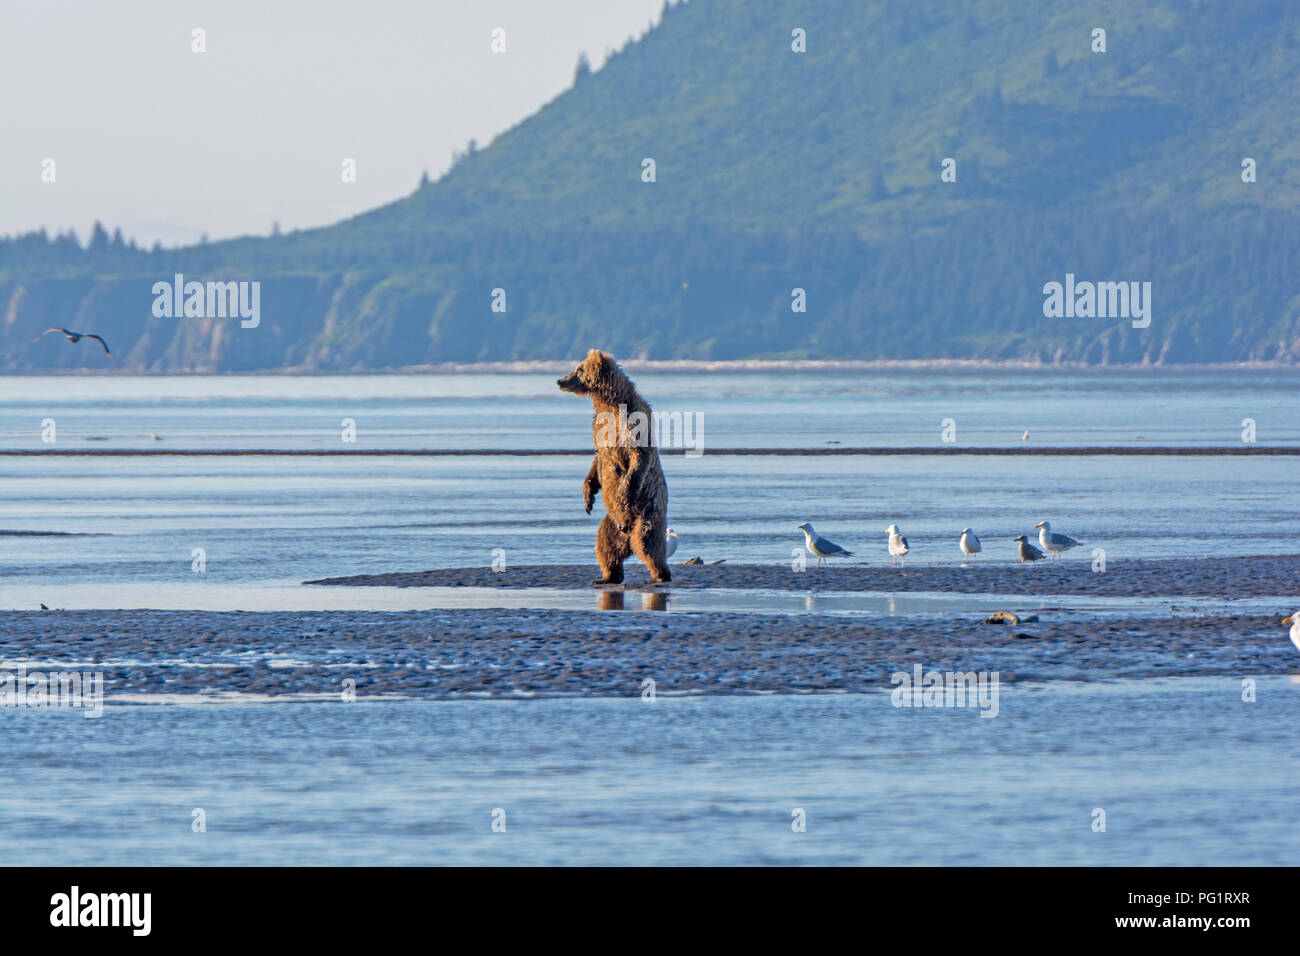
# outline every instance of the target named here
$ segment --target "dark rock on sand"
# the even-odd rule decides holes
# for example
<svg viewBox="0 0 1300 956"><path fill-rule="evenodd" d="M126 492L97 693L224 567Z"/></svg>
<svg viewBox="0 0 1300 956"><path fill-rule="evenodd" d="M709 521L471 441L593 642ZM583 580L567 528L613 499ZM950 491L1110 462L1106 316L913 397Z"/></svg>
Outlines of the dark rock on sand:
<svg viewBox="0 0 1300 956"><path fill-rule="evenodd" d="M1040 621L1037 615L1028 616L1023 618L1016 614L1009 611L1001 610L994 613L984 620L984 624L1003 624L1018 625L1022 623L1032 623Z"/></svg>

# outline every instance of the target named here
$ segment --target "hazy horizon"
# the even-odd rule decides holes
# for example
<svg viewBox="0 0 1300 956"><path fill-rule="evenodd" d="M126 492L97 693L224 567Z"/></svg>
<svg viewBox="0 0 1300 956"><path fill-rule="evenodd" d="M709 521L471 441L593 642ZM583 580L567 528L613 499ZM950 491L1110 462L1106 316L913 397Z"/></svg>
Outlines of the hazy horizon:
<svg viewBox="0 0 1300 956"><path fill-rule="evenodd" d="M84 243L95 220L144 246L269 234L275 222L284 232L327 225L411 194L424 171L436 180L471 139L483 146L570 87L580 53L598 70L608 49L616 49L658 20L664 0L557 0L542 7L527 0L488 0L470 6L439 0L375 0L359 18L355 5L338 0L260 4L254 0L198 1L183 7L160 0L103 5L81 0L14 0L0 8L0 75L9 89L29 91L0 103L0 124L6 131L0 155L0 235L73 229ZM356 182L344 183L340 174L344 158L357 160ZM491 52L492 30L505 29L506 53ZM194 28L204 28L206 52L192 52ZM42 163L55 159L55 182L42 182Z"/></svg>

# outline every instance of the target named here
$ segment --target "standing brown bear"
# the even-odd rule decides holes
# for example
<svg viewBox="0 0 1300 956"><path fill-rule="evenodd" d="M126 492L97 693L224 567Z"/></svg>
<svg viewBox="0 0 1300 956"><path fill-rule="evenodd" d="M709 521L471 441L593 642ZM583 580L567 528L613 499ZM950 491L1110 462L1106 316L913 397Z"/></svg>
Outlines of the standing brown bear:
<svg viewBox="0 0 1300 956"><path fill-rule="evenodd" d="M596 492L601 491L606 513L597 534L596 550L603 577L593 585L614 584L623 582L623 563L633 552L647 565L655 582L668 582L671 578L666 559L666 517L668 493L654 441L652 410L610 355L593 349L571 374L556 381L561 390L590 397L594 406L593 433L596 453L582 490L587 513L591 512Z"/></svg>

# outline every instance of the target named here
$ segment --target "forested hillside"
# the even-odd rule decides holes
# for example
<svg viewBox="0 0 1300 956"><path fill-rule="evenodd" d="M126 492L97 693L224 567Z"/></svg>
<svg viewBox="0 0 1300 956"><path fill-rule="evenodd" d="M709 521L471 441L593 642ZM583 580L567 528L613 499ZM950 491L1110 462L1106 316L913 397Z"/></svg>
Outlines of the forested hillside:
<svg viewBox="0 0 1300 956"><path fill-rule="evenodd" d="M668 8L660 24L536 114L402 200L328 228L165 250L142 250L101 229L84 248L71 238L35 234L0 240L1 368L11 371L90 367L169 371L390 368L426 363L569 357L596 345L630 358L970 358L1173 363L1300 359L1300 111L1300 7L1284 2L1160 0L1059 5L921 0L694 0ZM155 317L151 286L180 272L189 280L260 281L261 324L242 329L237 319ZM1043 286L1069 273L1082 280L1151 282L1150 326L1136 329L1127 318L1045 318ZM115 344L112 358L33 336L53 323L99 332ZM803 289L807 311L791 311L794 289ZM945 158L955 159L955 182L941 180ZM1256 182L1242 181L1245 158L1253 159ZM796 28L806 36L806 53L792 50ZM1105 52L1094 52L1096 27L1105 29ZM654 182L645 181L644 160L654 160Z"/></svg>

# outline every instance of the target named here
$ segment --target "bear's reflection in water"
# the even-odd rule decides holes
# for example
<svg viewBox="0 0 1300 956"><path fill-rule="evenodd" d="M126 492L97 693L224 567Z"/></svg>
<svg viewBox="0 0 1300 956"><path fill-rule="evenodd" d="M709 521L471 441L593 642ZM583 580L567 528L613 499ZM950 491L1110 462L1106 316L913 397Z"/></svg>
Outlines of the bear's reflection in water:
<svg viewBox="0 0 1300 956"><path fill-rule="evenodd" d="M625 592L621 589L605 589L598 593L598 610L625 610ZM668 595L661 592L647 591L640 593L642 610L657 611L668 611Z"/></svg>

